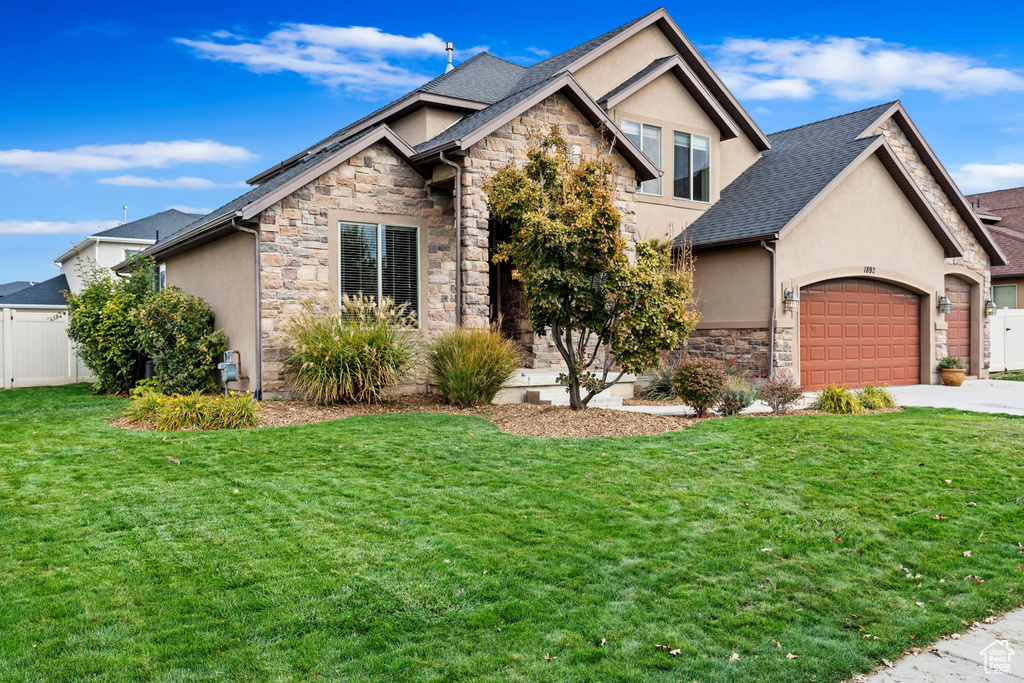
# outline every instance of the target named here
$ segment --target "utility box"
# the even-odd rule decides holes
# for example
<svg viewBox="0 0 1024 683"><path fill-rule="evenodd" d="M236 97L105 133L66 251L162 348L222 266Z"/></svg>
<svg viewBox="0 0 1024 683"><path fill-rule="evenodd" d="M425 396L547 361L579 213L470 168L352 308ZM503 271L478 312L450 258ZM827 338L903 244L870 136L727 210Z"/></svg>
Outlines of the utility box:
<svg viewBox="0 0 1024 683"><path fill-rule="evenodd" d="M230 382L239 380L238 364L233 360L236 352L231 349L223 353L223 360L217 366L221 374L221 381L225 384Z"/></svg>

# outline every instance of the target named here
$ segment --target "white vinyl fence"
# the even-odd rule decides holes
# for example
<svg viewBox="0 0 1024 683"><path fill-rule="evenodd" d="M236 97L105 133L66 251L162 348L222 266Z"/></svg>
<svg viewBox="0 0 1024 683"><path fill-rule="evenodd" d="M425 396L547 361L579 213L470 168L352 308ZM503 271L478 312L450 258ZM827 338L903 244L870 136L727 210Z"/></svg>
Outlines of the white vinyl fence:
<svg viewBox="0 0 1024 683"><path fill-rule="evenodd" d="M1015 370L1024 369L1024 309L998 309L990 318L991 354L991 371Z"/></svg>
<svg viewBox="0 0 1024 683"><path fill-rule="evenodd" d="M82 364L66 334L66 318L53 319L56 314L62 311L62 307L28 307L24 308L0 308L0 388L11 388L65 384L95 380L91 372Z"/></svg>

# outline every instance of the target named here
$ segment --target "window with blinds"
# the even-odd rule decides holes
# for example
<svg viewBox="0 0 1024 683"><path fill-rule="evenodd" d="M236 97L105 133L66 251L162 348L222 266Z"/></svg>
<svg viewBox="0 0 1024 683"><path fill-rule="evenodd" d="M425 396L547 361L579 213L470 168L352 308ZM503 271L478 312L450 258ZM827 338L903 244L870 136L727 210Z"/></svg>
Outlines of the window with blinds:
<svg viewBox="0 0 1024 683"><path fill-rule="evenodd" d="M419 281L418 228L377 224L363 224L342 222L339 226L339 293L372 297L378 302L385 297L391 298L398 305L407 304L407 312L415 313L419 319Z"/></svg>

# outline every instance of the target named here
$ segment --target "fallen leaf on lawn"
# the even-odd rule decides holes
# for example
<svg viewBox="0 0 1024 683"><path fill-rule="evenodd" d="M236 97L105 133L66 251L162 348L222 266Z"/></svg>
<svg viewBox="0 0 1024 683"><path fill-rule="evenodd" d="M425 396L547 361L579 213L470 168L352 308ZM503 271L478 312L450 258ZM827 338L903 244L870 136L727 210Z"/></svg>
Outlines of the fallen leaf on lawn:
<svg viewBox="0 0 1024 683"><path fill-rule="evenodd" d="M237 488L233 490L233 493L236 494L240 493L239 488L238 490Z"/></svg>
<svg viewBox="0 0 1024 683"><path fill-rule="evenodd" d="M918 654L922 652L922 649L918 647L914 647L910 648L910 650L914 655Z"/></svg>
<svg viewBox="0 0 1024 683"><path fill-rule="evenodd" d="M889 668L894 668L895 666L892 661L883 658L882 660L883 664Z"/></svg>
<svg viewBox="0 0 1024 683"><path fill-rule="evenodd" d="M998 620L994 617L988 617L984 619L983 618L983 623L987 624L991 624L996 622Z"/></svg>
<svg viewBox="0 0 1024 683"><path fill-rule="evenodd" d="M555 660L558 658L556 657L551 657L549 653L545 653L544 660L549 661Z"/></svg>
<svg viewBox="0 0 1024 683"><path fill-rule="evenodd" d="M968 558L972 557L972 551L970 550L968 550L963 552L963 556Z"/></svg>
<svg viewBox="0 0 1024 683"><path fill-rule="evenodd" d="M954 633L949 637L954 640L958 640L961 638L961 634L957 633Z"/></svg>
<svg viewBox="0 0 1024 683"><path fill-rule="evenodd" d="M947 516L941 514L937 514L933 516L933 519L940 520L947 519Z"/></svg>
<svg viewBox="0 0 1024 683"><path fill-rule="evenodd" d="M915 604L920 607L924 607L925 605L925 603L919 601L915 603Z"/></svg>
<svg viewBox="0 0 1024 683"><path fill-rule="evenodd" d="M670 650L669 653L672 656L676 656L680 654L681 654L681 649L673 649L675 650Z"/></svg>
<svg viewBox="0 0 1024 683"><path fill-rule="evenodd" d="M737 652L733 652L729 660L730 662L734 662L739 660L742 658L741 657Z"/></svg>
<svg viewBox="0 0 1024 683"><path fill-rule="evenodd" d="M973 507L978 507L978 504L974 502L968 502L967 505Z"/></svg>
<svg viewBox="0 0 1024 683"><path fill-rule="evenodd" d="M602 638L598 647L605 647L606 645L606 639L604 638Z"/></svg>
<svg viewBox="0 0 1024 683"><path fill-rule="evenodd" d="M799 657L798 656L792 653L787 653L786 658L789 660L795 659Z"/></svg>
<svg viewBox="0 0 1024 683"><path fill-rule="evenodd" d="M772 548L768 547L761 549L761 552L769 552L773 550Z"/></svg>
<svg viewBox="0 0 1024 683"><path fill-rule="evenodd" d="M947 484L951 484L952 482L953 481L949 479L945 479L944 482Z"/></svg>
<svg viewBox="0 0 1024 683"><path fill-rule="evenodd" d="M169 456L165 456L166 459L173 463L177 465L180 465L180 461L172 456L168 455Z"/></svg>
<svg viewBox="0 0 1024 683"><path fill-rule="evenodd" d="M832 537L832 540L841 544L842 542L842 538L840 537Z"/></svg>
<svg viewBox="0 0 1024 683"><path fill-rule="evenodd" d="M501 628L500 627L496 627L496 629L494 629L498 632L501 632Z"/></svg>
<svg viewBox="0 0 1024 683"><path fill-rule="evenodd" d="M781 649L781 642L775 639L771 639L773 640L771 641L777 645L777 648Z"/></svg>

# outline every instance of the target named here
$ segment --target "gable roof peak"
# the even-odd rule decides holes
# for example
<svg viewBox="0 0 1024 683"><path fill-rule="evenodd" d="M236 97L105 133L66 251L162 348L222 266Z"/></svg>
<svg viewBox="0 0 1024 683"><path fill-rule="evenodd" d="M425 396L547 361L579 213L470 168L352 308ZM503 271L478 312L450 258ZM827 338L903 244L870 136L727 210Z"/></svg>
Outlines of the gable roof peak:
<svg viewBox="0 0 1024 683"><path fill-rule="evenodd" d="M843 113L830 117L773 132L768 134L769 138L793 132L802 129L832 122L850 117L860 117L869 113L879 112L879 114L883 113L895 105L900 104L900 100L895 100L889 102L870 106L856 111Z"/></svg>

